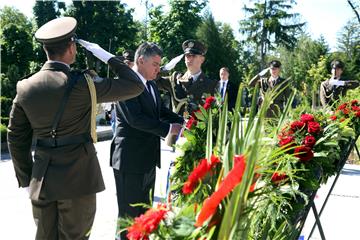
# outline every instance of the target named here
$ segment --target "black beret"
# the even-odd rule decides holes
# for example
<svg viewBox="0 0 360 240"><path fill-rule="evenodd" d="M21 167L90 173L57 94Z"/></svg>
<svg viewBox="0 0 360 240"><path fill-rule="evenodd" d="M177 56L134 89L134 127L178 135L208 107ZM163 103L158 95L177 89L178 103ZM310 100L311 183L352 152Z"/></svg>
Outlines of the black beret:
<svg viewBox="0 0 360 240"><path fill-rule="evenodd" d="M134 62L134 55L135 55L134 51L130 50L125 50L122 54L122 55L124 58L124 59L129 61Z"/></svg>
<svg viewBox="0 0 360 240"><path fill-rule="evenodd" d="M200 42L199 41L190 39L191 40L187 40L182 44L182 48L185 54L203 55L205 55L207 51L205 45Z"/></svg>
<svg viewBox="0 0 360 240"><path fill-rule="evenodd" d="M74 40L77 23L76 19L71 17L60 17L62 18L57 18L50 21L43 25L37 30L35 34L35 38L40 42L41 42L45 45L50 45L57 44L61 42Z"/></svg>
<svg viewBox="0 0 360 240"><path fill-rule="evenodd" d="M343 69L344 67L344 63L342 61L338 60L335 60L331 62L331 68L333 69L338 68Z"/></svg>
<svg viewBox="0 0 360 240"><path fill-rule="evenodd" d="M277 60L273 60L269 63L269 67L272 68L280 68L281 66L281 62Z"/></svg>

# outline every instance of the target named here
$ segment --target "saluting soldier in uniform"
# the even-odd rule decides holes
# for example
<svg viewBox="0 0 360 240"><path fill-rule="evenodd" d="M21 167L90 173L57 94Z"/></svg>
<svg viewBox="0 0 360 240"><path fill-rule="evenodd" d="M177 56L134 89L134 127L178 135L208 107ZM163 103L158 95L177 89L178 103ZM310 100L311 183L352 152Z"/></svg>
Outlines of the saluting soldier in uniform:
<svg viewBox="0 0 360 240"><path fill-rule="evenodd" d="M173 110L181 115L186 111L189 113L197 109L199 104L203 104L203 94L207 94L214 95L217 81L211 80L202 72L201 67L205 60L205 55L207 51L205 45L198 41L190 39L183 42L182 47L184 52L187 71L183 74L179 72L174 72L170 78L170 79L161 78L157 79L156 83L160 89L165 89L171 93ZM188 105L186 110L186 104Z"/></svg>
<svg viewBox="0 0 360 240"><path fill-rule="evenodd" d="M70 66L75 60L77 50L75 40L75 33L77 22L73 17L65 17L52 20L40 27L35 34L36 39L42 43L48 59L40 71L17 83L17 94L13 102L8 129L8 144L19 186L28 189L32 200L33 216L37 226L36 239L88 239L90 234L96 210L96 193L105 189L101 172L93 143L96 139L95 123L96 109L96 102L120 101L135 97L144 90L144 85L134 72L126 65L109 54L102 60L107 62L117 75L118 79L99 78L93 73L86 71L82 73L70 71ZM34 159L32 155L31 148L33 137L37 138Z"/></svg>
<svg viewBox="0 0 360 240"><path fill-rule="evenodd" d="M269 68L265 69L258 75L249 82L249 86L253 87L257 84L260 84L260 95L258 105L262 104L266 91L272 90L276 87L280 85L286 88L272 101L272 102L267 111L266 116L271 118L279 116L284 109L289 98L291 93L291 89L289 87L285 87L286 83L285 84L286 79L280 77L281 67L281 62L277 60L274 60L269 63ZM270 77L263 77L270 70Z"/></svg>
<svg viewBox="0 0 360 240"><path fill-rule="evenodd" d="M353 80L341 80L341 76L343 72L344 67L344 63L339 60L335 60L331 62L331 69L332 77L329 79L322 82L320 86L320 101L323 107L330 106L338 100L340 96L342 96L346 95L347 90L357 88L359 85L359 81Z"/></svg>

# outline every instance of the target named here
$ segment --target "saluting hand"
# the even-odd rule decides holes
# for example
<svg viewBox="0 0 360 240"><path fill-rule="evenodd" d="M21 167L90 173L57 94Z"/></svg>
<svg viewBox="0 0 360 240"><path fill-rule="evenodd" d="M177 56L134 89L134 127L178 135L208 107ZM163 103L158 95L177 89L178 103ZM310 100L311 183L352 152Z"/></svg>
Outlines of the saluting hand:
<svg viewBox="0 0 360 240"><path fill-rule="evenodd" d="M270 68L265 68L267 69L263 69L259 74L260 77L264 76L268 71L269 73Z"/></svg>
<svg viewBox="0 0 360 240"><path fill-rule="evenodd" d="M110 58L114 57L114 55L108 52L99 46L98 44L89 42L81 39L80 38L77 42L89 51L96 57L105 63L107 63Z"/></svg>

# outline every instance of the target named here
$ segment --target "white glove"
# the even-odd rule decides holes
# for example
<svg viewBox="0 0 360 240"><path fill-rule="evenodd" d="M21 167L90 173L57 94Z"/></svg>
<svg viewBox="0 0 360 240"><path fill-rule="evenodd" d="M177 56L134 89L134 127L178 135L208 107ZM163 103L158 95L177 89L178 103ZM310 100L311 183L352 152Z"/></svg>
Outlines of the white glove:
<svg viewBox="0 0 360 240"><path fill-rule="evenodd" d="M345 81L335 80L337 79L331 79L329 82L330 85L337 86L345 86Z"/></svg>
<svg viewBox="0 0 360 240"><path fill-rule="evenodd" d="M163 69L169 71L173 69L179 61L183 58L184 54L182 54L174 58L168 63L163 67Z"/></svg>
<svg viewBox="0 0 360 240"><path fill-rule="evenodd" d="M89 51L96 57L105 63L107 63L110 58L114 57L114 55L108 52L99 46L98 44L89 42L81 39L79 39L78 42L81 45Z"/></svg>
<svg viewBox="0 0 360 240"><path fill-rule="evenodd" d="M260 77L261 75L261 77L265 75L269 70L271 68L265 68L267 69L263 69L259 74Z"/></svg>

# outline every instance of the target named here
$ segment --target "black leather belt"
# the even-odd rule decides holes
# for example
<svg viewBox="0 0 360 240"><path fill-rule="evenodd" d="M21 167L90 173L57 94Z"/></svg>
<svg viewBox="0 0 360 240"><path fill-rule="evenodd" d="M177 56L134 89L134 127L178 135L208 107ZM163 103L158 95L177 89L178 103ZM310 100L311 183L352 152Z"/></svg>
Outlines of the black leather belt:
<svg viewBox="0 0 360 240"><path fill-rule="evenodd" d="M92 142L92 139L89 133L86 133L84 134L77 135L73 136L69 136L50 138L43 138L37 139L36 146L41 147L45 147L54 148L68 145L77 144L83 143Z"/></svg>

